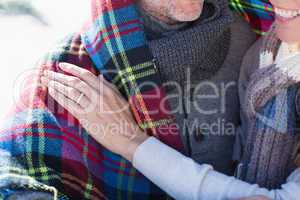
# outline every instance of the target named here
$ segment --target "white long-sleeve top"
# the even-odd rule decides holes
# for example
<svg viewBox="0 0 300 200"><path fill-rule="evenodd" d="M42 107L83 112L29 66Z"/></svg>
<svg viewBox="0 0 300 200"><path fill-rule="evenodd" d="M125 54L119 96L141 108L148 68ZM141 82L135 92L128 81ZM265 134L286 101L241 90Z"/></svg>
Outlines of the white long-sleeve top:
<svg viewBox="0 0 300 200"><path fill-rule="evenodd" d="M253 185L215 171L214 171L212 166L204 164L200 165L182 154L162 143L153 137L152 136L138 147L134 155L133 162L134 167L136 168L155 184L174 198L180 200L231 200L258 195L262 195L275 200L300 200L300 169L296 170L287 180L286 184L282 185L282 189L274 190L268 190L257 185Z"/></svg>

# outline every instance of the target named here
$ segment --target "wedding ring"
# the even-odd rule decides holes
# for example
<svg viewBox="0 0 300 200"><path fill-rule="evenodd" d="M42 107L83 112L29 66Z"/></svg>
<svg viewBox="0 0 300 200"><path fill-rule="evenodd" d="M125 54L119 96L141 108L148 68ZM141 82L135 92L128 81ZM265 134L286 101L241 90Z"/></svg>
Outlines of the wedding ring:
<svg viewBox="0 0 300 200"><path fill-rule="evenodd" d="M85 96L83 95L85 94L81 93L76 102L78 104L80 104L81 99Z"/></svg>

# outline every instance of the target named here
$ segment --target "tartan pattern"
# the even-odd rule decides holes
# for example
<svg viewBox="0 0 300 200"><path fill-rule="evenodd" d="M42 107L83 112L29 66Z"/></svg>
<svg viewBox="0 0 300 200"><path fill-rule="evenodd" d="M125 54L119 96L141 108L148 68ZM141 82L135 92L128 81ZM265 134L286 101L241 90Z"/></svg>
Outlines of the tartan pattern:
<svg viewBox="0 0 300 200"><path fill-rule="evenodd" d="M135 8L134 1L130 0L110 1L98 1L92 3L95 7L93 14L93 21L85 27L81 36L87 50L97 69L109 80L113 81L119 88L132 106L132 110L136 120L140 127L149 127L149 134L156 136L164 142L181 151L183 148L178 131L172 127L172 134L168 133L168 126L175 126L172 123L174 120L172 116L160 109L161 103L165 95L152 55L146 44L146 39L143 30L142 22ZM158 98L147 98L156 94L160 94ZM163 107L168 111L170 109L167 103ZM153 83L145 85L146 82Z"/></svg>
<svg viewBox="0 0 300 200"><path fill-rule="evenodd" d="M39 185L42 191L52 191L55 199L164 199L168 198L166 194L154 185L140 173L136 171L130 163L121 157L107 150L90 137L80 125L76 118L55 102L48 94L46 89L40 86L38 78L41 72L47 69L61 72L58 67L58 62L67 62L88 69L98 76L100 72L109 80L115 83L131 105L132 111L138 124L150 134L155 136L167 144L179 150L183 150L178 130L173 121L173 117L159 108L161 104L165 108L170 109L167 102L161 103L165 96L152 55L146 44L142 23L137 15L133 1L125 0L113 1L105 0L93 0L93 21L86 24L80 34L73 34L64 39L55 50L50 53L39 63L37 72L28 79L19 102L8 117L0 132L0 149L5 154L11 154L6 158L8 165L0 165L0 170L3 174L22 175L28 179L28 184L23 187L28 188L35 185ZM32 178L38 183L31 183ZM147 81L154 84L145 85ZM4 181L0 177L0 183Z"/></svg>
<svg viewBox="0 0 300 200"><path fill-rule="evenodd" d="M265 35L274 21L274 15L273 11L272 6L269 2L269 0L229 0L230 7L235 11L236 11L242 15L250 24L255 32L259 35Z"/></svg>
<svg viewBox="0 0 300 200"><path fill-rule="evenodd" d="M90 60L87 53L82 51L82 47L79 34L74 34L64 40L56 50L45 56L45 59L40 62L38 71L27 79L22 95L19 102L8 116L6 123L1 127L0 141L1 157L4 161L0 166L1 174L10 177L19 177L14 183L3 186L15 189L17 183L17 189L25 188L31 190L36 187L38 191L53 192L53 199L107 199L100 190L100 181L95 176L95 169L90 170L91 165L104 160L103 156L99 153L102 148L91 139L79 125L76 119L60 106L48 95L46 90L38 85L39 72L47 68L55 71L59 71L57 65L60 62L69 62L88 69L96 73ZM6 180L1 178L0 184L4 184ZM20 176L23 179L22 184L20 184ZM10 156L6 156L9 152Z"/></svg>

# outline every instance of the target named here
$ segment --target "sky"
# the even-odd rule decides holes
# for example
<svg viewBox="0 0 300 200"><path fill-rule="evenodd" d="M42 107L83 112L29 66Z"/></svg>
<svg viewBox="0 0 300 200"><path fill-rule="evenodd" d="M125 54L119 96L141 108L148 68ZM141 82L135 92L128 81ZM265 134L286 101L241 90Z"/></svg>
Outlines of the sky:
<svg viewBox="0 0 300 200"><path fill-rule="evenodd" d="M11 106L18 98L18 90L24 74L28 73L34 66L38 59L42 57L44 53L51 49L55 42L69 33L80 29L84 21L89 17L89 0L53 0L49 1L41 0L34 0L32 6L42 13L46 21L50 25L46 26L30 16L4 16L0 15L0 63L2 71L0 81L0 89L1 93L0 98L0 120L4 120L5 115Z"/></svg>

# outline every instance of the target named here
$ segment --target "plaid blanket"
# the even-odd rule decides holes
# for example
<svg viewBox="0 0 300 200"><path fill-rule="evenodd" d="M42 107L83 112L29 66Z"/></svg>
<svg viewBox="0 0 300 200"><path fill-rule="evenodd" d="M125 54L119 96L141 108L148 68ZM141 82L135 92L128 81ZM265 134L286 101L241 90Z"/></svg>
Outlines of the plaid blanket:
<svg viewBox="0 0 300 200"><path fill-rule="evenodd" d="M182 150L183 148L178 131L172 116L168 114L169 107L168 102L164 100L165 94L152 55L146 44L142 22L137 13L133 0L92 0L92 20L86 24L81 32L72 34L60 42L58 46L40 61L36 70L28 76L24 77L21 97L7 117L6 123L2 127L0 133L0 153L1 157L0 168L0 194L3 199L13 193L24 190L37 191L43 191L52 195L54 199L160 199L166 199L167 195L134 169L132 165L121 157L107 150L91 138L80 125L76 118L55 102L48 94L46 89L39 85L40 74L46 69L62 72L58 67L59 62L68 62L87 69L97 75L102 74L117 86L130 103L132 111L139 126L165 143L178 150ZM247 11L238 7L241 12Z"/></svg>
<svg viewBox="0 0 300 200"><path fill-rule="evenodd" d="M131 164L119 156L105 149L90 137L71 114L57 104L48 94L45 88L39 86L39 74L47 68L59 72L58 62L68 62L88 69L96 74L102 73L109 80L115 83L130 103L132 111L139 126L165 143L179 150L183 148L177 128L173 122L173 117L166 112L169 108L167 101L163 101L165 94L160 82L153 57L146 44L142 23L139 18L132 0L92 0L93 7L92 20L85 26L81 34L74 34L68 37L39 64L39 70L29 78L18 105L8 118L6 125L2 128L0 136L0 147L4 154L11 154L6 164L1 166L0 170L8 176L13 177L22 177L25 185L20 188L32 186L30 176L36 180L35 185L42 187L49 187L60 197L74 199L165 199L166 195L133 168ZM16 184L9 184L10 188ZM5 181L0 178L1 182Z"/></svg>
<svg viewBox="0 0 300 200"><path fill-rule="evenodd" d="M259 35L263 35L266 34L272 24L274 20L274 16L272 7L268 0L229 0L231 8L236 11L240 13L250 24L255 32Z"/></svg>

